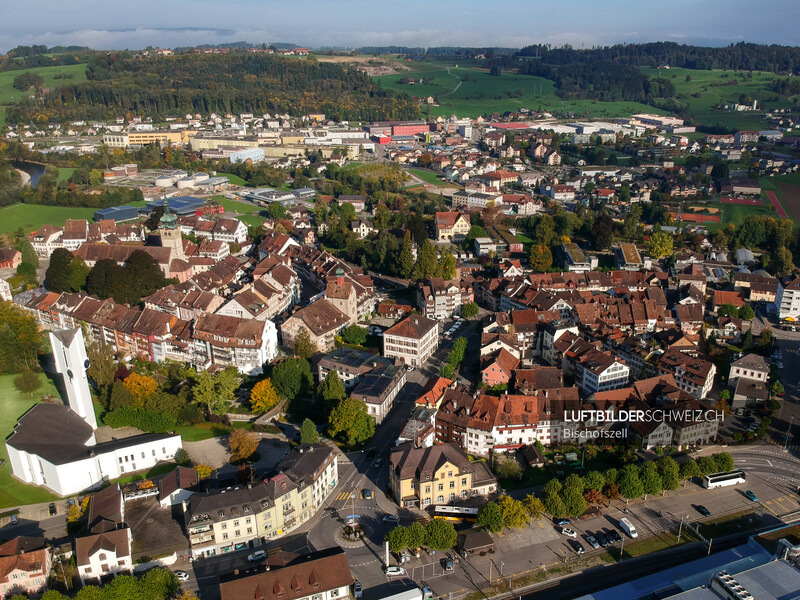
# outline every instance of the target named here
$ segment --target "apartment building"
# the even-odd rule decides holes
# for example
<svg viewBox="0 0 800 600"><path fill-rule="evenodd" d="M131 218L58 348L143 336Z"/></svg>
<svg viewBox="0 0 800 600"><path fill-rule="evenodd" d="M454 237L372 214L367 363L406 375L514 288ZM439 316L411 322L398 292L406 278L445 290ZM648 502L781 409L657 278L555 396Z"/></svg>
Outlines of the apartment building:
<svg viewBox="0 0 800 600"><path fill-rule="evenodd" d="M706 398L711 390L716 372L716 366L711 362L697 357L693 357L679 351L671 350L661 356L658 362L658 369L661 374L672 374L678 387L698 399Z"/></svg>
<svg viewBox="0 0 800 600"><path fill-rule="evenodd" d="M380 424L392 408L393 402L406 382L407 372L403 366L387 365L376 368L364 376L351 393L351 397L363 401L366 405L368 414L375 419L376 424Z"/></svg>
<svg viewBox="0 0 800 600"><path fill-rule="evenodd" d="M280 327L284 344L292 346L299 332L304 329L309 335L312 342L320 352L330 352L335 346L335 335L350 324L350 318L339 309L326 299L320 299L294 312Z"/></svg>
<svg viewBox="0 0 800 600"><path fill-rule="evenodd" d="M0 545L0 598L9 598L19 593L33 597L41 594L47 590L47 582L52 562L52 554L45 546L45 540L41 537L17 537Z"/></svg>
<svg viewBox="0 0 800 600"><path fill-rule="evenodd" d="M384 356L395 359L406 365L413 367L421 367L438 348L438 323L430 318L413 314L384 332Z"/></svg>
<svg viewBox="0 0 800 600"><path fill-rule="evenodd" d="M800 277L798 277L784 287L779 281L775 301L775 308L777 315L780 320L792 319L796 320L800 320Z"/></svg>
<svg viewBox="0 0 800 600"><path fill-rule="evenodd" d="M384 357L367 352L346 347L342 347L335 350L322 357L317 364L318 381L324 380L330 371L335 371L346 389L352 388L366 375L379 367L391 365L392 361Z"/></svg>
<svg viewBox="0 0 800 600"><path fill-rule="evenodd" d="M437 320L443 320L461 313L461 306L474 301L474 292L470 284L453 280L447 281L439 277L422 280L417 289L417 303L425 317Z"/></svg>
<svg viewBox="0 0 800 600"><path fill-rule="evenodd" d="M458 502L473 496L487 496L497 491L497 481L484 462L478 461L471 462L466 453L452 443L439 444L426 448L414 448L409 442L394 448L390 455L390 484L395 501L402 507L424 507Z"/></svg>

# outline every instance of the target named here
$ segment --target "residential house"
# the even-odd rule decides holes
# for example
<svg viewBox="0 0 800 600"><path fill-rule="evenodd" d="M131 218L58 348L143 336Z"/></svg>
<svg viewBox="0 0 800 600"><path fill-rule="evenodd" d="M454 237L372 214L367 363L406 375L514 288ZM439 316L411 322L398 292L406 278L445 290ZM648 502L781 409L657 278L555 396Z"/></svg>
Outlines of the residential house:
<svg viewBox="0 0 800 600"><path fill-rule="evenodd" d="M436 239L439 241L452 241L459 242L465 239L470 229L470 223L468 218L460 212L454 211L450 212L437 212L435 216L435 222L437 235Z"/></svg>
<svg viewBox="0 0 800 600"><path fill-rule="evenodd" d="M0 268L11 268L16 269L22 261L22 257L21 252L12 246L9 246L0 248Z"/></svg>
<svg viewBox="0 0 800 600"><path fill-rule="evenodd" d="M767 383L769 379L770 368L765 359L759 355L750 353L743 356L731 363L728 384L729 387L736 387L739 379L745 379Z"/></svg>
<svg viewBox="0 0 800 600"><path fill-rule="evenodd" d="M422 311L423 316L432 319L443 320L461 313L461 306L474 301L474 294L472 286L467 283L454 280L446 281L439 277L424 279L418 286L417 293L417 302Z"/></svg>
<svg viewBox="0 0 800 600"><path fill-rule="evenodd" d="M123 493L117 483L94 494L90 501L87 524L88 535L75 539L75 547L76 565L82 584L98 583L106 576L132 572L133 566L131 545L132 541L131 531L125 522Z"/></svg>
<svg viewBox="0 0 800 600"><path fill-rule="evenodd" d="M280 327L284 345L293 345L300 330L305 330L309 335L312 343L319 352L330 352L334 347L334 338L336 334L350 324L350 318L339 309L326 299L320 299L294 312Z"/></svg>
<svg viewBox="0 0 800 600"><path fill-rule="evenodd" d="M711 362L701 358L691 356L686 353L674 350L670 350L662 355L658 361L658 367L659 373L673 375L677 386L682 390L699 399L703 399L707 397L711 390L716 372L716 366Z"/></svg>
<svg viewBox="0 0 800 600"><path fill-rule="evenodd" d="M392 364L391 360L382 356L351 348L341 347L323 356L317 364L318 381L323 381L327 376L328 372L335 371L347 390L361 381L365 375L377 368Z"/></svg>
<svg viewBox="0 0 800 600"><path fill-rule="evenodd" d="M509 384L514 374L520 363L519 358L515 356L502 347L500 350L490 355L483 357L481 363L481 379L483 383L490 387Z"/></svg>
<svg viewBox="0 0 800 600"><path fill-rule="evenodd" d="M380 424L392 408L393 402L405 384L407 372L404 366L384 365L376 368L364 376L352 391L350 397L365 402L369 414L375 419L376 424Z"/></svg>
<svg viewBox="0 0 800 600"><path fill-rule="evenodd" d="M0 598L9 598L17 594L35 597L40 595L47 590L47 582L50 572L52 561L51 551L45 547L45 540L41 537L16 537L0 545Z"/></svg>

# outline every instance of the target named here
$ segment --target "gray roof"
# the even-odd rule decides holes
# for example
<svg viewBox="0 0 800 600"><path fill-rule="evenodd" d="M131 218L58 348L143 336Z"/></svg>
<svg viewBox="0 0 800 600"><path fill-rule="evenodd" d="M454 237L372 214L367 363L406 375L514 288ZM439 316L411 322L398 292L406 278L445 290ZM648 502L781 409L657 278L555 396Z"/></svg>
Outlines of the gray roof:
<svg viewBox="0 0 800 600"><path fill-rule="evenodd" d="M270 503L270 496L264 483L260 483L251 487L241 486L212 491L202 494L193 494L189 499L188 518L190 522L192 518L207 516L208 520L217 522L226 521L232 518L253 515L270 506L274 505L274 500Z"/></svg>
<svg viewBox="0 0 800 600"><path fill-rule="evenodd" d="M762 381L754 380L740 377L737 382L734 396L743 396L747 398L756 398L754 399L765 401L769 399L769 390L766 383Z"/></svg>
<svg viewBox="0 0 800 600"><path fill-rule="evenodd" d="M324 443L310 445L302 444L288 453L279 463L276 468L285 473L295 482L302 482L307 485L313 482L333 459L336 451Z"/></svg>
<svg viewBox="0 0 800 600"><path fill-rule="evenodd" d="M770 369L763 357L759 355L750 353L743 356L737 360L731 363L731 367L736 367L764 372L769 372Z"/></svg>
<svg viewBox="0 0 800 600"><path fill-rule="evenodd" d="M385 398L397 385L402 378L405 372L405 368L392 365L387 365L374 370L365 376L352 392L351 396L368 403L381 404Z"/></svg>
<svg viewBox="0 0 800 600"><path fill-rule="evenodd" d="M392 364L391 360L382 356L359 350L345 347L342 347L331 352L321 358L318 364L325 369L330 369L339 370L347 373L358 374L364 373L377 367Z"/></svg>

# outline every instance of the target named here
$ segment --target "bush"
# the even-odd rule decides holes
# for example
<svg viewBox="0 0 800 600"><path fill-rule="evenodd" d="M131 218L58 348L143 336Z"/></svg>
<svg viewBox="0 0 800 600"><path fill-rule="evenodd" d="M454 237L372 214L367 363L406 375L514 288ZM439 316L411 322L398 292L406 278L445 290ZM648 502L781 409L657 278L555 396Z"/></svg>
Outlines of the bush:
<svg viewBox="0 0 800 600"><path fill-rule="evenodd" d="M114 428L118 428L128 426L137 428L145 432L152 433L166 433L175 429L176 423L174 419L168 416L146 409L139 409L131 407L122 407L106 413L103 418L105 424Z"/></svg>

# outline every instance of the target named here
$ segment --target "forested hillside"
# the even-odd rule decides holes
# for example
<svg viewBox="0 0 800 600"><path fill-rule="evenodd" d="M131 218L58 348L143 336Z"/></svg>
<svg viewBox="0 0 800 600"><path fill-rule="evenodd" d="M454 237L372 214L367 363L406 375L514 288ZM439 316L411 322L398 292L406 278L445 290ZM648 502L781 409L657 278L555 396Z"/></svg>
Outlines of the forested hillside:
<svg viewBox="0 0 800 600"><path fill-rule="evenodd" d="M334 64L257 54L189 54L145 59L124 52L94 55L87 67L88 82L64 85L50 91L40 100L29 99L9 108L7 118L10 123L34 121L64 121L74 119L103 119L127 114L158 117L174 114L218 112L286 113L297 115L319 112L338 120L377 120L414 118L419 115L417 106L408 96L383 90L373 84L367 76L353 69Z"/></svg>

